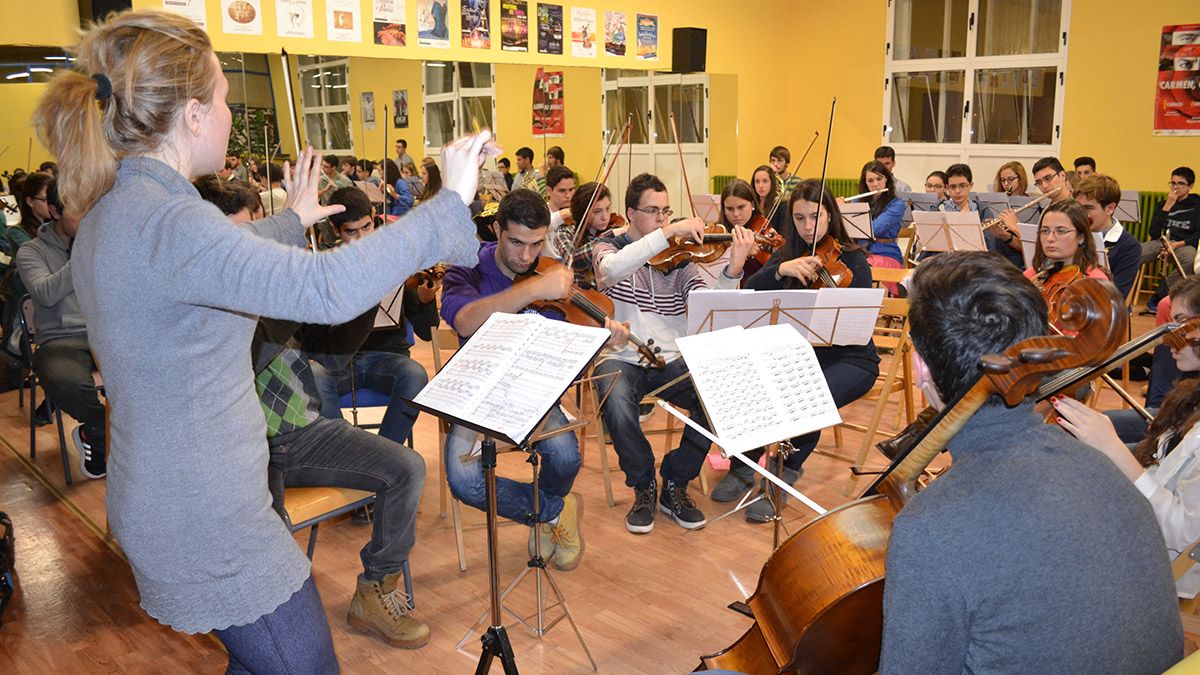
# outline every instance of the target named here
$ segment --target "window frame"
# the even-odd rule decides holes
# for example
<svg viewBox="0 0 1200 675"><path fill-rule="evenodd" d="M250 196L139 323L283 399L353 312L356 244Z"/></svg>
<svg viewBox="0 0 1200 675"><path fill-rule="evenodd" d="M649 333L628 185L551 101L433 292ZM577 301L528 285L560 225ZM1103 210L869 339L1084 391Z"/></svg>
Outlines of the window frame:
<svg viewBox="0 0 1200 675"><path fill-rule="evenodd" d="M345 85L328 85L332 87L346 87L346 102L342 104L311 106L304 103L304 94L302 90L298 97L303 113L302 126L306 142L313 147L325 153L332 153L338 155L354 153L352 147L337 148L333 147L320 148L308 134L308 123L310 116L317 118L321 128L329 139L333 139L333 134L329 132L330 126L330 115L336 113L345 113L347 121L346 138L353 144L353 113L349 94L350 90L351 75L349 65L350 57L330 57L322 56L306 57L302 56L297 58L297 82L299 87L304 87L304 72L318 71L318 78L324 77L324 72L332 72L338 69L344 69ZM314 58L316 62L304 63L304 58Z"/></svg>
<svg viewBox="0 0 1200 675"><path fill-rule="evenodd" d="M433 118L428 112L430 104L443 103L451 103L453 127L450 137L455 138L477 130L466 127L467 122L463 117L464 99L481 98L490 98L490 128L496 137L496 75L494 63L426 60L422 64L422 81L421 88L424 108L423 133L424 156L441 156L442 145L430 145L430 124ZM453 67L450 90L446 92L430 94L428 85L429 81L428 72L429 67ZM489 66L489 87L463 87L460 66L475 67L482 65ZM434 63L444 64L441 66L433 66Z"/></svg>

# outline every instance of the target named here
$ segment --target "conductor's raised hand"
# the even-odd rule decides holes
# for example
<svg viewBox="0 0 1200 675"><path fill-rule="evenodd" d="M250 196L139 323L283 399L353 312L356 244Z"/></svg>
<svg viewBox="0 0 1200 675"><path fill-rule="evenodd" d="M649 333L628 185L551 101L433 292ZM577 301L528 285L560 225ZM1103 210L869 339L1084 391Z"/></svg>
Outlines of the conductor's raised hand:
<svg viewBox="0 0 1200 675"><path fill-rule="evenodd" d="M492 133L486 129L476 134L464 136L448 144L443 148L442 155L444 170L443 182L445 187L458 194L466 206L470 205L476 198L480 169L487 158L499 155L500 149L492 140Z"/></svg>
<svg viewBox="0 0 1200 675"><path fill-rule="evenodd" d="M287 192L284 208L290 208L298 215L302 223L306 226L312 225L331 215L343 212L346 208L342 205L321 206L318 197L318 191L321 175L322 155L308 146L300 154L294 169L290 163L285 162L283 170L284 186Z"/></svg>

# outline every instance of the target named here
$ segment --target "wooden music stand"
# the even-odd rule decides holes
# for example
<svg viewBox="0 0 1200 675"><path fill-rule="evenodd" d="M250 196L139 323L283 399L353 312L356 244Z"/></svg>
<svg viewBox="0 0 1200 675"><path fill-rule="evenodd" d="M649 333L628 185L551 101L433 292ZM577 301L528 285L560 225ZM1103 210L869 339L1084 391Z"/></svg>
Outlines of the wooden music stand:
<svg viewBox="0 0 1200 675"><path fill-rule="evenodd" d="M840 205L843 227L851 240L875 240L872 221L869 210L869 204L862 202L851 202Z"/></svg>
<svg viewBox="0 0 1200 675"><path fill-rule="evenodd" d="M978 212L956 212L934 211L934 212L913 212L914 223L924 251L984 251L986 248Z"/></svg>

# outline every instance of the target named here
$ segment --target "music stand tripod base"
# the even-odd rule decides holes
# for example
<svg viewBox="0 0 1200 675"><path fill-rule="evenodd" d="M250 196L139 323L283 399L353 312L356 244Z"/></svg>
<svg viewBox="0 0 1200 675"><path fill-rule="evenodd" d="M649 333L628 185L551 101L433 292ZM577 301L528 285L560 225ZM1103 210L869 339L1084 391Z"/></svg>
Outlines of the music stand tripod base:
<svg viewBox="0 0 1200 675"><path fill-rule="evenodd" d="M493 624L481 636L484 650L477 675L488 673L483 663L486 658L489 668L492 656L488 652L496 649L503 662L503 650L507 649L508 657L512 658L511 647L500 616L501 611L506 612L539 638L565 618L572 628L593 670L599 670L582 635L567 606L565 597L545 564L541 550L540 536L534 534L534 555L522 570L495 599L494 604L480 616L455 647L460 650L491 613ZM503 603L532 570L535 580L536 611L524 617ZM495 459L494 440L492 442L491 466L484 464L488 503L489 541L493 541L496 514L495 495ZM532 468L533 513L540 513L539 490L538 454L530 445L519 448L528 454L528 462ZM543 576L554 596L554 603L545 606ZM515 661L510 672L506 661L505 675L515 675ZM547 615L558 608L562 611L547 621ZM489 567L494 575L496 568L494 564ZM541 524L535 522L533 528Z"/></svg>

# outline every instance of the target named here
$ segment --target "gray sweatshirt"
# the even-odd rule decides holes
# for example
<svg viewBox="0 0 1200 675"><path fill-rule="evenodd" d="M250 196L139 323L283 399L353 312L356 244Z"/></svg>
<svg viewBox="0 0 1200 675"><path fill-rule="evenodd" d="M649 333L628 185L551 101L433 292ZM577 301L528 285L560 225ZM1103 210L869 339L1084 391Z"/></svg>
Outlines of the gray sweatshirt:
<svg viewBox="0 0 1200 675"><path fill-rule="evenodd" d="M1166 545L1149 503L1107 458L1055 426L1045 424L1028 401L1011 410L999 404L982 408L949 443L954 466L902 509L894 521L887 559L881 675L982 673L1129 674L1162 672L1183 657L1183 636Z"/></svg>
<svg viewBox="0 0 1200 675"><path fill-rule="evenodd" d="M38 346L53 339L86 334L87 324L74 290L70 261L70 249L57 235L54 222L41 224L38 230L38 236L20 247L16 257L16 263L21 279L34 302L35 312L35 338Z"/></svg>
<svg viewBox="0 0 1200 675"><path fill-rule="evenodd" d="M182 632L201 632L246 624L275 609L299 589L309 573L309 563L272 508L267 485L268 452L265 421L252 379L250 344L258 316L326 324L342 323L362 313L415 272L441 261L471 263L478 245L468 210L453 191L443 193L369 239L317 254L302 251L303 227L291 209L246 228L235 227L181 175L156 159L130 158L121 161L115 185L82 220L72 259L76 288L111 404L107 504L111 526L132 566L145 611Z"/></svg>

